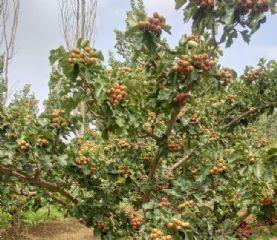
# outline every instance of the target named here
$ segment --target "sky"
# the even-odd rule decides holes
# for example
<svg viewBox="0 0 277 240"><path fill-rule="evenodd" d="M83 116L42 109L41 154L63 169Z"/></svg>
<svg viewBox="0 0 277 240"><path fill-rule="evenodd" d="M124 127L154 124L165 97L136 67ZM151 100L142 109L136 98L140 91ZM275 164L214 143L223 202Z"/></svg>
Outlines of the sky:
<svg viewBox="0 0 277 240"><path fill-rule="evenodd" d="M16 53L10 68L10 86L9 95L11 96L17 91L22 89L25 84L31 84L31 88L42 105L43 100L47 99L48 91L48 83L49 75L51 70L49 64L49 51L56 48L64 44L60 24L57 0L23 0L21 3L20 16L17 36L16 41ZM240 74L246 65L255 65L261 56L270 59L277 59L277 15L268 17L267 23L263 24L258 32L253 36L249 45L240 38L236 40L232 47L224 50L224 56L220 59L220 63L225 66L235 69ZM124 30L126 11L130 8L129 4L129 0L99 0L97 15L95 45L96 48L100 50L107 56L108 52L114 50L115 38L114 29ZM166 36L171 46L177 44L182 34L190 34L190 28L189 24L184 24L182 16L182 10L175 11L174 6L174 0L145 0L146 9L149 15L157 11L166 17L168 23L173 26L172 35Z"/></svg>

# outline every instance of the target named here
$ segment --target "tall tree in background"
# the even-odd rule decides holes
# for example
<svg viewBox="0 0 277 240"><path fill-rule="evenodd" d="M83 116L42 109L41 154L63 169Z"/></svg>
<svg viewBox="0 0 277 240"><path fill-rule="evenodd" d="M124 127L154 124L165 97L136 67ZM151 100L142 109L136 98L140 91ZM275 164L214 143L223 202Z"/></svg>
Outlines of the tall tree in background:
<svg viewBox="0 0 277 240"><path fill-rule="evenodd" d="M77 42L80 38L92 41L95 33L95 25L97 5L97 0L59 0L59 6L61 17L62 27L64 38L66 44L68 49L72 49L77 46Z"/></svg>
<svg viewBox="0 0 277 240"><path fill-rule="evenodd" d="M18 24L19 14L19 6L20 8L19 0L0 0L0 25L1 31L0 29L1 35L1 48L3 48L3 53L4 57L3 62L3 78L1 82L0 97L0 104L5 105L7 100L8 94L8 85L9 81L8 77L9 71L9 65L14 55L15 51L15 41Z"/></svg>
<svg viewBox="0 0 277 240"><path fill-rule="evenodd" d="M95 32L95 25L97 5L97 0L59 0L59 7L61 16L62 28L65 42L68 49L70 50L77 46L78 39L88 40L93 43L93 39ZM85 102L81 102L79 108L82 115L82 119L81 134L83 134L85 130Z"/></svg>

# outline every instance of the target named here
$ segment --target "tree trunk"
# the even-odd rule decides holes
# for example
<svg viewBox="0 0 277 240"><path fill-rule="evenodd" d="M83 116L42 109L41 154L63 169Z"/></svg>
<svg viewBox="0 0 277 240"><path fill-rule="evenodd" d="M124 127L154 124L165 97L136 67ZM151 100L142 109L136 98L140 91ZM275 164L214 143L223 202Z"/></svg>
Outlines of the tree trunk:
<svg viewBox="0 0 277 240"><path fill-rule="evenodd" d="M85 32L86 14L86 4L85 0L81 0L80 11L81 12L80 23L79 27L81 31L81 37L84 41L85 36ZM86 106L85 101L82 101L80 104L80 110L82 118L81 130L80 134L83 135L84 135L85 131L85 117L86 113L85 104Z"/></svg>
<svg viewBox="0 0 277 240"><path fill-rule="evenodd" d="M20 235L21 231L21 207L18 206L13 215L12 226L13 233L15 237L18 237Z"/></svg>
<svg viewBox="0 0 277 240"><path fill-rule="evenodd" d="M8 80L9 64L9 60L7 54L6 54L4 58L3 69L3 95L1 101L1 102L4 107L7 101L8 95Z"/></svg>

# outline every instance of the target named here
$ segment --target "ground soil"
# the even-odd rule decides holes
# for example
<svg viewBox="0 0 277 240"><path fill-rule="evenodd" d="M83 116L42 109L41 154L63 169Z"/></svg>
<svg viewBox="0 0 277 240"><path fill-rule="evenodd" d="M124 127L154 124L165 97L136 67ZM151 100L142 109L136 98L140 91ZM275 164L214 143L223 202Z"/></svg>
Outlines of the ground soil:
<svg viewBox="0 0 277 240"><path fill-rule="evenodd" d="M66 220L64 221L56 221L48 223L40 224L39 225L26 228L21 235L17 237L13 236L14 234L10 231L0 231L0 240L57 240L97 240L92 237L92 230L82 225L76 221L72 220Z"/></svg>

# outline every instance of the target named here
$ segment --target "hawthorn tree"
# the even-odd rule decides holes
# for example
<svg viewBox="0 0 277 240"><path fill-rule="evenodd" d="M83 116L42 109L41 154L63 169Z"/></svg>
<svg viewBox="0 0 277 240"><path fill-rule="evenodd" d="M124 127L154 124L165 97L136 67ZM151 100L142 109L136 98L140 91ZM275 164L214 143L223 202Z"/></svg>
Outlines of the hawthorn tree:
<svg viewBox="0 0 277 240"><path fill-rule="evenodd" d="M221 51L215 42L216 32L209 29L194 27L213 20L225 28L231 24L222 21L223 15L230 12L221 13L217 4L228 3L216 2L206 9L201 2L190 2L185 11L186 17L196 16L194 11L189 10L192 6L199 11L207 13L194 20L193 35L184 35L173 50L162 37L163 32L171 33L164 17L157 13L148 18L141 1L132 0L132 9L127 14L127 28L125 32L117 31L117 50L126 60L122 62L111 59L108 67L104 66L101 52L91 48L88 41L80 39L76 47L69 52L63 47L51 51L50 62L53 68L49 83L50 93L43 113L38 113L35 98L25 90L5 109L1 109L0 126L0 166L2 195L11 199L14 193L28 193L36 191L36 196L42 196L63 206L70 214L94 229L94 234L104 239L233 239L249 237L258 225L271 224L276 221L274 191L274 167L276 163L276 138L256 129L255 125L260 115L271 114L275 116L276 100L277 62L261 60L256 68L247 67L243 76L237 77L235 71L217 64ZM80 116L72 114L80 102L86 102L86 120L90 125L83 136L78 136ZM255 24L263 9L257 15L251 9L238 15L249 20L247 27L256 30ZM230 3L235 15L241 3ZM237 25L238 18L234 18L232 24ZM214 15L207 11L220 11ZM177 7L181 6L182 1L177 1ZM227 31L228 39L233 34Z"/></svg>

